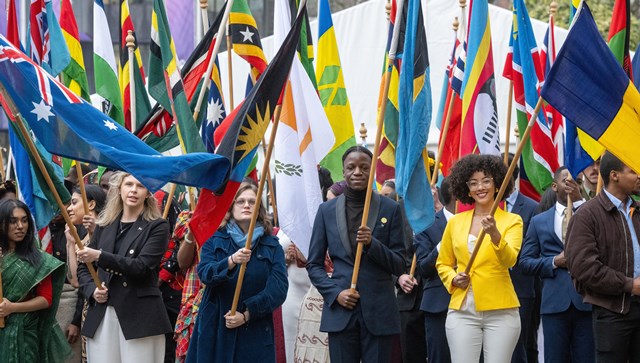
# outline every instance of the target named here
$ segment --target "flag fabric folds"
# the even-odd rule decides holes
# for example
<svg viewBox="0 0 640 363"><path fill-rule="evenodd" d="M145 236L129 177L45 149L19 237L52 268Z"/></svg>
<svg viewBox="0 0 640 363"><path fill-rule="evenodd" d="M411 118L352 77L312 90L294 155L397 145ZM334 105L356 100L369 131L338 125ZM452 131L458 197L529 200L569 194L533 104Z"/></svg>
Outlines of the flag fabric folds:
<svg viewBox="0 0 640 363"><path fill-rule="evenodd" d="M229 208L237 190L251 163L276 107L289 73L299 39L300 33L300 28L303 17L299 15L279 50L265 71L244 101L231 112L216 131L214 138L220 141L215 153L227 157L231 163L231 171L225 187L217 191L213 188L203 189L190 223L190 229L201 246L215 232Z"/></svg>
<svg viewBox="0 0 640 363"><path fill-rule="evenodd" d="M73 9L70 0L61 0L60 25L64 38L70 54L70 61L66 68L62 71L61 77L63 84L76 94L81 96L85 100L90 101L90 93L89 88L80 41L79 33Z"/></svg>
<svg viewBox="0 0 640 363"><path fill-rule="evenodd" d="M229 15L229 30L232 43L233 51L250 64L251 68L251 78L254 83L265 70L267 66L267 62L262 48L260 35L258 30L257 25L246 0L234 0L231 11Z"/></svg>
<svg viewBox="0 0 640 363"><path fill-rule="evenodd" d="M345 85L331 13L330 5L328 0L320 0L318 19L318 49L316 71L316 78L318 82L318 90L323 107L331 126L335 141L329 154L324 157L320 163L324 167L330 171L333 179L338 180L342 179L342 154L350 147L356 144L352 115Z"/></svg>
<svg viewBox="0 0 640 363"><path fill-rule="evenodd" d="M76 160L88 162L131 173L149 189L155 191L170 181L180 184L217 189L225 179L228 172L229 163L225 158L205 153L198 153L174 157L163 156L142 142L120 125L69 90L23 54L9 44L5 37L0 37L0 81L5 87L21 113L42 145L51 153Z"/></svg>
<svg viewBox="0 0 640 363"><path fill-rule="evenodd" d="M276 134L274 155L275 161L276 195L279 225L286 235L290 237L303 254L307 257L313 225L318 207L323 202L317 166L334 145L333 132L315 88L298 57L294 57L291 68L289 82L282 101L281 121ZM275 44L282 43L290 29L291 19L289 7L284 1L280 1L275 10L274 38Z"/></svg>
<svg viewBox="0 0 640 363"><path fill-rule="evenodd" d="M608 38L608 44L614 55L629 77L633 80L633 76L629 46L630 35L631 31L630 24L630 18L631 14L630 5L630 0L616 0L614 6Z"/></svg>
<svg viewBox="0 0 640 363"><path fill-rule="evenodd" d="M569 119L574 120L575 124L635 171L640 173L640 160L637 156L636 144L640 137L640 94L614 56L600 35L588 6L584 3L578 12L563 46L559 52L542 90L542 97Z"/></svg>
<svg viewBox="0 0 640 363"><path fill-rule="evenodd" d="M172 36L170 31L163 0L154 0L154 5L151 24L151 38L149 64L149 93L166 109L171 109L175 120L176 130L183 153L204 152L205 150L185 94L183 82L178 66L178 61Z"/></svg>
<svg viewBox="0 0 640 363"><path fill-rule="evenodd" d="M396 188L399 196L403 198L407 218L414 233L421 233L433 223L435 215L432 196L425 166L427 136L431 120L432 105L429 72L429 64L426 34L423 19L420 0L408 0L408 4L403 52L403 60L400 74L399 93L398 97L400 101L399 135L396 150Z"/></svg>
<svg viewBox="0 0 640 363"><path fill-rule="evenodd" d="M224 101L221 90L222 88L220 74L217 59L212 72L211 82L208 97L206 120L203 120L201 128L201 136L207 152L213 153L217 145L215 144L214 137L214 132L226 117L226 112L224 104Z"/></svg>
<svg viewBox="0 0 640 363"><path fill-rule="evenodd" d="M472 153L499 155L500 151L498 115L497 111L495 85L493 57L492 51L490 25L487 0L471 0L470 9L468 36L466 52L466 60L464 64L464 75L461 87L462 109L462 117L460 147L460 157Z"/></svg>
<svg viewBox="0 0 640 363"><path fill-rule="evenodd" d="M518 129L525 131L539 98L539 87L542 76L541 63L536 41L530 19L523 0L514 0L514 15L510 45L510 51L504 71L504 76L513 81L514 97ZM525 141L521 159L521 170L524 169L527 180L533 187L537 193L529 196L538 199L540 194L550 186L553 181L553 174L559 166L551 131L546 119L545 113L541 111L533 124L529 140Z"/></svg>
<svg viewBox="0 0 640 363"><path fill-rule="evenodd" d="M131 124L133 111L136 115L136 123L142 122L147 116L151 110L151 106L146 89L145 76L141 57L133 22L129 11L128 0L121 0L120 7L120 53L119 76L119 83L123 104L124 127L133 132L137 126L133 128ZM128 31L132 31L132 35L135 39L134 53L135 61L130 65L126 39L128 35ZM130 78L130 67L133 67L136 105L136 110L131 110Z"/></svg>
<svg viewBox="0 0 640 363"><path fill-rule="evenodd" d="M103 112L120 124L124 125L122 98L119 87L116 62L107 19L104 8L103 0L94 0L93 13L94 24L93 28L94 38L94 73L96 93L100 96L101 106Z"/></svg>
<svg viewBox="0 0 640 363"><path fill-rule="evenodd" d="M207 69L208 65L215 43L215 37L224 12L224 5L219 14L184 65L181 70L181 75L185 94L190 104L191 109L195 108L195 104L203 82L203 77ZM159 103L156 103L149 115L137 128L135 134L153 148L158 151L163 152L179 145L171 109L167 109ZM199 118L196 122L198 126L201 122L201 118L207 113L202 109ZM206 103L203 103L202 107L206 107Z"/></svg>

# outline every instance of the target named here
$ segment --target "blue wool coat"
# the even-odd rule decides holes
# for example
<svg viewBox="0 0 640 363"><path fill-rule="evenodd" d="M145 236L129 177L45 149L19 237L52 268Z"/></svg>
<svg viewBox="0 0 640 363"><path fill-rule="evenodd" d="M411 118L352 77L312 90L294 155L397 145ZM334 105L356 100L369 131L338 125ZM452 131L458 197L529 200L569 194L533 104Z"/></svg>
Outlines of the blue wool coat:
<svg viewBox="0 0 640 363"><path fill-rule="evenodd" d="M238 307L238 313L250 310L250 322L235 329L226 329L224 315L230 310L238 276L239 265L229 272L228 267L228 257L239 249L226 230L222 229L214 234L202 247L201 258L197 271L200 279L206 286L191 340L186 361L187 363L202 362L275 362L275 351L272 312L283 303L287 295L288 283L283 250L275 236L262 236L252 247L252 254L246 269Z"/></svg>

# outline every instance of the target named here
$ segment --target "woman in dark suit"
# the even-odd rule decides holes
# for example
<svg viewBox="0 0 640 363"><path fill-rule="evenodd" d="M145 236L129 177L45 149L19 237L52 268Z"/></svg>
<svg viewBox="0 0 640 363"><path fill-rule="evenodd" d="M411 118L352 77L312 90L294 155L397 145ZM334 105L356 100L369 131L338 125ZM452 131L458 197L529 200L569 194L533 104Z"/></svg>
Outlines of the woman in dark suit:
<svg viewBox="0 0 640 363"><path fill-rule="evenodd" d="M276 362L272 312L283 303L287 295L288 283L283 249L280 245L277 238L271 235L272 228L266 216L266 209L261 205L250 249L244 249L252 213L255 207L257 195L257 189L254 184L245 182L240 185L230 210L220 228L202 247L198 273L201 282L206 285L187 355L187 363L202 362L259 362L263 363ZM248 263L242 288L237 312L231 316L230 311L238 277L238 271L242 263Z"/></svg>
<svg viewBox="0 0 640 363"><path fill-rule="evenodd" d="M157 283L160 262L167 247L169 236L169 225L161 216L152 194L132 174L118 173L112 177L106 206L100 216L90 246L76 253L80 262L78 276L82 293L89 301L89 307L82 334L88 338L87 345L88 360L93 363L108 362L156 363L164 360L165 340L164 334L172 331ZM86 267L86 263L93 263L103 284L102 289L97 288Z"/></svg>

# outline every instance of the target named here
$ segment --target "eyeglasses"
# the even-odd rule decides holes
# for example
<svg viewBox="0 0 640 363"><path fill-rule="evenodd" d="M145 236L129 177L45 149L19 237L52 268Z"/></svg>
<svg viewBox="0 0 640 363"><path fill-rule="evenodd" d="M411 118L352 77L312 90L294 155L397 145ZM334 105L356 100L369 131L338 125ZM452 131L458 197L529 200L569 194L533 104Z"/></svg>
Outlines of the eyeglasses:
<svg viewBox="0 0 640 363"><path fill-rule="evenodd" d="M467 181L466 183L470 190L476 190L481 186L486 188L490 187L493 181L493 178L489 177L488 178L484 178L480 181L474 180Z"/></svg>
<svg viewBox="0 0 640 363"><path fill-rule="evenodd" d="M256 203L256 199L237 199L234 203L236 206L241 207L245 205L247 202L249 205L250 206L254 206Z"/></svg>

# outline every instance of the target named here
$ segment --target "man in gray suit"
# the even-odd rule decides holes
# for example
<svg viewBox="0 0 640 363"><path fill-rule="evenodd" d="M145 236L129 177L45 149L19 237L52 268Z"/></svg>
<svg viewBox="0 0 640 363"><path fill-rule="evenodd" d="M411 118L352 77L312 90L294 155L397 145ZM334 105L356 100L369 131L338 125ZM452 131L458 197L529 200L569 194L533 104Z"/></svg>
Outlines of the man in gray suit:
<svg viewBox="0 0 640 363"><path fill-rule="evenodd" d="M355 146L348 149L343 156L343 173L347 186L344 194L321 205L316 216L311 239L307 268L311 281L324 298L320 330L328 333L330 357L333 363L350 362L375 362L386 363L391 360L392 336L400 333L400 319L392 275L402 275L404 268L404 237L403 220L399 205L388 198L373 194L366 226L361 226L372 155L367 148ZM357 286L354 291L350 290L357 243L363 243L364 247L362 255ZM333 273L330 278L323 267L327 252L334 265Z"/></svg>

